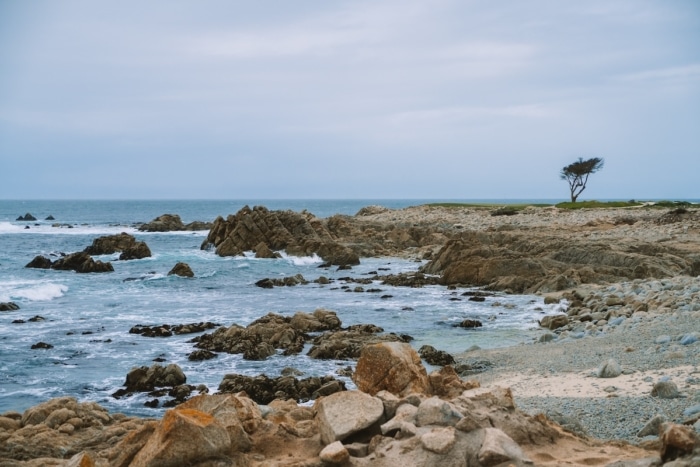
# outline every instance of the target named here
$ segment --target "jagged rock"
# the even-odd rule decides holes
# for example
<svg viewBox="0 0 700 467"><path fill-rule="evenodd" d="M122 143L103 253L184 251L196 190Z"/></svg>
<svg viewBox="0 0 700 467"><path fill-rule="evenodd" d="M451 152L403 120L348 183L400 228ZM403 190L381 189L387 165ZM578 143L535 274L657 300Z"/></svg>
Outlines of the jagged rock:
<svg viewBox="0 0 700 467"><path fill-rule="evenodd" d="M173 214L164 214L149 222L144 224L139 227L139 231L152 232L185 231L195 231L211 229L213 224L199 221L195 221L185 225L182 221L179 215Z"/></svg>
<svg viewBox="0 0 700 467"><path fill-rule="evenodd" d="M118 252L122 252L119 259L121 260L140 259L151 256L151 251L145 242L139 242L130 234L123 232L118 234L100 237L94 240L92 244L82 251L90 255L97 255L112 254Z"/></svg>
<svg viewBox="0 0 700 467"><path fill-rule="evenodd" d="M471 380L465 381L460 377L452 366L446 365L439 370L431 372L428 376L430 387L429 393L444 398L453 398L458 396L466 390L477 388L481 385L477 380Z"/></svg>
<svg viewBox="0 0 700 467"><path fill-rule="evenodd" d="M38 219L29 213L27 213L23 216L20 216L15 220L20 221L35 221Z"/></svg>
<svg viewBox="0 0 700 467"><path fill-rule="evenodd" d="M648 421L637 434L638 437L653 436L657 436L660 434L660 430L664 422L666 422L665 418L662 414L657 414Z"/></svg>
<svg viewBox="0 0 700 467"><path fill-rule="evenodd" d="M317 337L312 340L313 345L307 354L309 357L317 359L336 359L341 360L356 359L360 357L362 351L366 346L383 342L406 342L410 340L410 336L402 336L391 333L387 334L377 334L384 330L378 326L370 325L353 325L344 330L327 332Z"/></svg>
<svg viewBox="0 0 700 467"><path fill-rule="evenodd" d="M444 351L435 349L433 346L427 345L423 345L418 351L421 358L431 365L440 366L451 365L455 363L454 357L448 353Z"/></svg>
<svg viewBox="0 0 700 467"><path fill-rule="evenodd" d="M349 248L338 243L320 219L305 211L301 213L290 211L271 211L259 205L252 209L246 206L233 215L229 215L227 219L219 217L215 220L207 238L202 244L202 249L214 248L219 256L231 256L240 255L244 252L262 248L261 243L271 250L286 250L288 254L296 256L307 256L316 254L332 265L350 265L359 264L359 255Z"/></svg>
<svg viewBox="0 0 700 467"><path fill-rule="evenodd" d="M109 262L96 261L88 254L84 252L77 252L62 257L58 259L51 264L51 269L62 270L72 270L79 273L89 273L114 272L113 265Z"/></svg>
<svg viewBox="0 0 700 467"><path fill-rule="evenodd" d="M266 243L261 242L253 249L256 258L263 258L270 259L281 258L280 254L271 250Z"/></svg>
<svg viewBox="0 0 700 467"><path fill-rule="evenodd" d="M262 279L256 282L255 285L262 288L272 288L275 286L283 287L281 286L295 286L301 284L308 284L308 281L300 274L296 274L298 275L282 278L273 278L275 279L268 278Z"/></svg>
<svg viewBox="0 0 700 467"><path fill-rule="evenodd" d="M20 309L20 308L16 303L12 302L0 302L0 311L15 311Z"/></svg>
<svg viewBox="0 0 700 467"><path fill-rule="evenodd" d="M181 385L186 382L186 377L179 366L175 364L170 364L164 367L158 364L155 364L150 367L143 366L134 368L127 374L125 384L124 382L125 390L117 391L115 397L120 397L129 393L153 391L157 387L173 387Z"/></svg>
<svg viewBox="0 0 700 467"><path fill-rule="evenodd" d="M350 457L350 454L343 444L339 440L330 444L323 448L319 454L319 457L322 462L335 465L342 464L348 461Z"/></svg>
<svg viewBox="0 0 700 467"><path fill-rule="evenodd" d="M403 396L413 392L422 393L427 393L429 389L429 382L426 370L422 365L419 355L409 344L396 342L387 342L365 346L362 350L352 379L360 390L369 394L373 395L380 391L384 390L399 396Z"/></svg>
<svg viewBox="0 0 700 467"><path fill-rule="evenodd" d="M310 314L302 312L298 312L293 315L290 321L292 327L302 332L334 331L340 329L341 325L341 321L335 312L320 308L314 311Z"/></svg>
<svg viewBox="0 0 700 467"><path fill-rule="evenodd" d="M188 264L182 262L178 262L168 273L168 275L176 275L182 277L194 277L194 273Z"/></svg>
<svg viewBox="0 0 700 467"><path fill-rule="evenodd" d="M526 233L506 232L479 232L469 231L462 233L446 243L430 262L420 269L427 274L441 274L441 284L466 284L476 286L485 286L492 290L502 290L516 293L553 292L573 287L584 282L620 281L638 278L655 277L666 277L684 274L690 275L694 270L694 258L669 246L641 243L636 239L631 243L622 241L612 244L577 237L570 238L539 236L535 238Z"/></svg>
<svg viewBox="0 0 700 467"><path fill-rule="evenodd" d="M50 269L53 263L50 259L40 255L38 255L24 267L29 268Z"/></svg>
<svg viewBox="0 0 700 467"><path fill-rule="evenodd" d="M381 400L359 391L349 391L341 393L337 393L317 400L314 406L323 444L329 444L335 441L341 441L356 433L368 428L381 420L384 412L384 406Z"/></svg>
<svg viewBox="0 0 700 467"><path fill-rule="evenodd" d="M239 354L243 354L244 358L250 360L260 360L276 353L274 349L283 349L285 356L301 352L308 336L292 324L292 318L286 317L273 313L269 314L254 321L244 328L235 324L228 328L222 326L213 333L200 336L192 340L198 348L212 351Z"/></svg>
<svg viewBox="0 0 700 467"><path fill-rule="evenodd" d="M271 378L265 375L261 375L254 377L236 374L226 374L218 387L219 392L233 394L244 392L258 404L267 404L276 399L291 399L304 402L319 397L318 391L322 389L327 395L331 390L345 391L345 384L331 376L313 377L298 379L292 376L283 376L275 378ZM333 382L337 384L328 385Z"/></svg>
<svg viewBox="0 0 700 467"><path fill-rule="evenodd" d="M207 350L203 350L199 349L201 350L196 350L188 354L188 360L193 361L201 361L216 358L217 354L213 352Z"/></svg>

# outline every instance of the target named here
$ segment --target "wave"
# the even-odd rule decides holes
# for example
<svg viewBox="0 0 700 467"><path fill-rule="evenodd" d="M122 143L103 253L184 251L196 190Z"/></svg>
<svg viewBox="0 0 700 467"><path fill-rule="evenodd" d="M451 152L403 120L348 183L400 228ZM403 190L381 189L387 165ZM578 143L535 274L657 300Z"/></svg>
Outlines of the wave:
<svg viewBox="0 0 700 467"><path fill-rule="evenodd" d="M107 235L117 234L124 232L131 234L142 234L135 227L123 225L102 225L52 224L39 222L28 224L18 224L7 222L0 222L0 234L30 234L34 235L38 234L47 235Z"/></svg>
<svg viewBox="0 0 700 467"><path fill-rule="evenodd" d="M63 296L68 291L69 287L63 284L47 283L44 281L14 281L0 284L0 302L21 299L32 301L49 301Z"/></svg>
<svg viewBox="0 0 700 467"><path fill-rule="evenodd" d="M292 264L296 266L304 266L323 263L323 259L316 254L315 253L311 256L299 257L287 255L285 252L280 252L281 257L286 260Z"/></svg>

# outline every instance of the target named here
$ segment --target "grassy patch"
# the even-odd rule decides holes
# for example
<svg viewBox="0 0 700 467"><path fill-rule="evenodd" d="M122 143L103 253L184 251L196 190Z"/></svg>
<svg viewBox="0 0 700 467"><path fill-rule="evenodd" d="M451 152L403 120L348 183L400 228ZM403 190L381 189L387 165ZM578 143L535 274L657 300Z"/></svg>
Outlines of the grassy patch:
<svg viewBox="0 0 700 467"><path fill-rule="evenodd" d="M603 202L592 200L590 201L583 201L574 203L570 202L564 202L556 204L556 207L562 209L573 209L596 208L614 208L635 207L640 206L644 203L636 201L613 201Z"/></svg>
<svg viewBox="0 0 700 467"><path fill-rule="evenodd" d="M488 209L505 208L515 210L522 210L528 207L551 207L553 204L540 204L535 203L533 204L502 204L480 203L431 203L424 205L431 207L460 208L477 208Z"/></svg>

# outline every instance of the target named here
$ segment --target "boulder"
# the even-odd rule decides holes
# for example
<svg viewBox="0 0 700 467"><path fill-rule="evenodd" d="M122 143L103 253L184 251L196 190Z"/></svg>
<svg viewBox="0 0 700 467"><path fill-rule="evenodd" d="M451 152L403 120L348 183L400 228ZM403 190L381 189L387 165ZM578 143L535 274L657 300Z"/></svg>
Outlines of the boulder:
<svg viewBox="0 0 700 467"><path fill-rule="evenodd" d="M655 383L652 389L651 394L653 397L657 397L663 399L671 399L675 398L680 397L680 393L677 386L674 382L670 381L660 381Z"/></svg>
<svg viewBox="0 0 700 467"><path fill-rule="evenodd" d="M432 365L439 366L451 365L455 363L454 357L448 353L444 351L435 349L433 346L427 345L423 345L418 351L421 358L425 360L428 364Z"/></svg>
<svg viewBox="0 0 700 467"><path fill-rule="evenodd" d="M100 237L94 240L92 244L82 251L90 255L97 255L112 254L118 252L123 252L120 256L119 260L139 259L151 256L151 252L145 242L139 242L130 234L123 232L119 234Z"/></svg>
<svg viewBox="0 0 700 467"><path fill-rule="evenodd" d="M63 270L72 270L79 273L92 273L113 272L114 268L110 262L103 262L98 260L94 260L90 255L84 252L77 252L62 257L53 262L50 269Z"/></svg>
<svg viewBox="0 0 700 467"><path fill-rule="evenodd" d="M325 444L341 441L381 421L384 411L384 405L380 399L358 391L347 391L330 395L317 400L314 406L321 436L321 441Z"/></svg>
<svg viewBox="0 0 700 467"><path fill-rule="evenodd" d="M281 258L280 254L271 250L266 243L261 242L253 249L256 258L263 258L270 259Z"/></svg>
<svg viewBox="0 0 700 467"><path fill-rule="evenodd" d="M410 341L410 336L400 335L391 333L385 334L380 334L384 329L373 325L354 325L343 330L326 332L312 340L312 346L307 355L315 359L336 359L340 360L357 359L360 357L362 351L366 346L384 342L389 342L404 343Z"/></svg>
<svg viewBox="0 0 700 467"><path fill-rule="evenodd" d="M23 216L20 216L15 220L20 221L35 221L38 219L29 213L27 213Z"/></svg>
<svg viewBox="0 0 700 467"><path fill-rule="evenodd" d="M151 466L170 467L198 464L208 460L221 460L226 459L231 447L231 440L227 429L212 416L197 410L185 408L179 408L166 411L163 418L145 444L135 456L129 465L133 467Z"/></svg>
<svg viewBox="0 0 700 467"><path fill-rule="evenodd" d="M664 423L661 427L660 439L662 445L660 454L663 461L671 461L692 453L696 447L700 447L700 438L691 427L672 423Z"/></svg>
<svg viewBox="0 0 700 467"><path fill-rule="evenodd" d="M182 277L194 277L194 273L188 264L183 262L178 262L168 273L168 275L176 275Z"/></svg>
<svg viewBox="0 0 700 467"><path fill-rule="evenodd" d="M24 267L29 268L50 269L52 265L52 261L50 259L40 255L38 255Z"/></svg>
<svg viewBox="0 0 700 467"><path fill-rule="evenodd" d="M171 214L164 214L149 222L144 224L139 227L139 231L152 232L181 231L186 229L179 215Z"/></svg>
<svg viewBox="0 0 700 467"><path fill-rule="evenodd" d="M0 311L15 311L20 309L20 308L16 303L12 302L0 302Z"/></svg>
<svg viewBox="0 0 700 467"><path fill-rule="evenodd" d="M421 363L420 357L417 353L409 344L396 342L386 342L367 346L362 349L355 371L352 378L359 390L373 395L380 391L385 390L398 396L403 396L413 393L427 393L429 389L429 382L426 370Z"/></svg>
<svg viewBox="0 0 700 467"><path fill-rule="evenodd" d="M569 319L567 315L562 314L558 315L552 315L544 316L540 321L540 326L548 329L553 330L557 329L566 325L569 323Z"/></svg>
<svg viewBox="0 0 700 467"><path fill-rule="evenodd" d="M145 366L134 368L128 373L124 384L127 393L152 391L157 387L174 387L186 383L186 377L181 368L175 364L170 364L164 367L158 364L155 364L150 367Z"/></svg>
<svg viewBox="0 0 700 467"><path fill-rule="evenodd" d="M597 377L602 378L614 378L619 376L622 374L622 370L620 366L615 359L608 359L598 368L597 373Z"/></svg>

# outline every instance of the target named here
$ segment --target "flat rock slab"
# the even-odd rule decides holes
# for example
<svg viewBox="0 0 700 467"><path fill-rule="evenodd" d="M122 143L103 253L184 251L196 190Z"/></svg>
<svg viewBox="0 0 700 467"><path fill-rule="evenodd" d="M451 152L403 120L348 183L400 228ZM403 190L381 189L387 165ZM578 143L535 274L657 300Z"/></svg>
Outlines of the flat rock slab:
<svg viewBox="0 0 700 467"><path fill-rule="evenodd" d="M382 401L378 398L369 395L359 391L344 391L319 399L316 403L317 420L319 424L319 429L323 443L327 445L336 441L341 441L349 436L373 425L383 416L384 408Z"/></svg>

